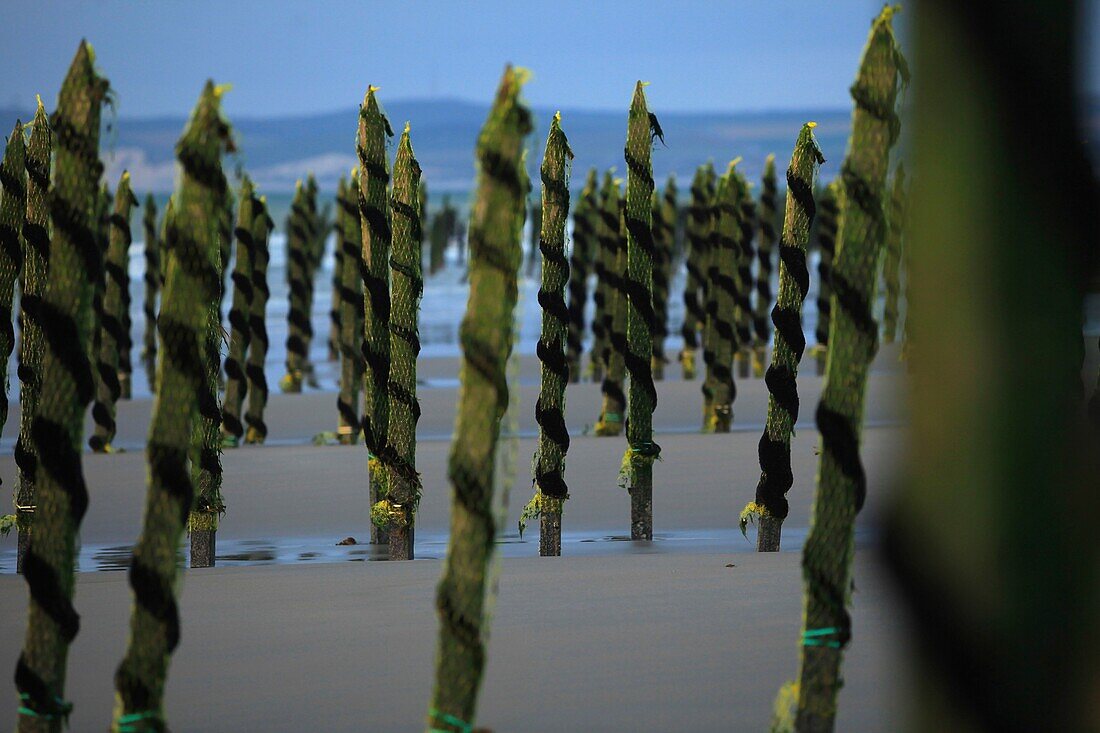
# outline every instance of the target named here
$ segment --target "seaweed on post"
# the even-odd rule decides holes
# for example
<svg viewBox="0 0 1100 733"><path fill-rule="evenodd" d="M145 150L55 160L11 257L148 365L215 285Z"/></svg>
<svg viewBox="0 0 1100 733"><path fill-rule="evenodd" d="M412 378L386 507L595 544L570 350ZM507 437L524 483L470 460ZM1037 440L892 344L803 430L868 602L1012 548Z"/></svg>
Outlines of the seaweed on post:
<svg viewBox="0 0 1100 733"><path fill-rule="evenodd" d="M706 298L704 290L705 272L703 268L707 253L707 237L705 231L709 220L707 188L707 168L701 165L696 171L691 187L691 198L685 232L687 248L685 289L683 294L684 306L684 318L681 330L683 346L679 356L684 380L694 379L696 371L694 354L699 345L699 332L705 323L704 303Z"/></svg>
<svg viewBox="0 0 1100 733"><path fill-rule="evenodd" d="M753 374L758 377L764 376L767 346L771 336L768 315L772 305L771 282L774 250L778 239L776 230L777 190L775 159L774 153L766 157L759 203L757 220L759 235L757 254L756 298L754 316L754 331Z"/></svg>
<svg viewBox="0 0 1100 733"><path fill-rule="evenodd" d="M362 269L363 265L362 232L358 206L360 188L357 169L353 169L348 183L339 202L340 208L337 219L342 225L339 233L340 269L339 293L340 301L340 353L341 357L340 390L337 402L338 415L337 442L350 446L359 440L361 424L359 413L359 401L364 369L363 353L364 335L363 310L364 306Z"/></svg>
<svg viewBox="0 0 1100 733"><path fill-rule="evenodd" d="M663 195L659 196L655 188L652 201L653 232L655 247L655 257L653 277L654 327L653 337L654 344L651 362L652 375L655 380L662 380L664 376L664 368L667 361L664 344L668 334L668 303L675 244L676 216L676 192L675 176L670 174Z"/></svg>
<svg viewBox="0 0 1100 733"><path fill-rule="evenodd" d="M55 136L55 162L49 199L52 230L48 279L38 313L46 346L42 360L42 393L30 431L39 462L35 477L35 504L21 509L34 514L33 538L24 555L23 570L30 596L25 643L14 674L20 698L18 729L19 733L59 732L72 707L64 700L67 652L79 629L79 616L72 605L77 534L89 501L78 448L83 442L84 414L95 393L91 365L88 357L91 297L96 274L103 267L92 220L98 180L103 168L98 158L101 108L110 84L96 73L92 47L82 40L60 91L58 107L51 121Z"/></svg>
<svg viewBox="0 0 1100 733"><path fill-rule="evenodd" d="M15 286L21 272L23 263L22 227L26 216L27 206L26 202L27 190L25 160L26 156L26 143L22 121L17 121L6 143L3 159L0 165L0 181L4 185L0 198L0 379L5 393L0 397L0 429L6 424L8 413L8 364L15 345L15 335L13 323L13 302Z"/></svg>
<svg viewBox="0 0 1100 733"><path fill-rule="evenodd" d="M528 519L538 518L540 522L540 556L559 556L561 552L561 521L563 504L569 498L564 476L565 459L570 442L565 422L565 389L570 375L566 352L569 316L565 301L565 288L571 271L565 255L566 221L569 208L568 173L573 155L561 126L561 115L557 112L551 122L541 168L542 188L539 245L542 254L541 285L537 297L542 310L541 334L536 349L541 366L541 388L535 407L535 416L539 429L538 443L532 464L535 494L520 516L521 535Z"/></svg>
<svg viewBox="0 0 1100 733"><path fill-rule="evenodd" d="M569 368L569 381L580 382L585 325L585 313L588 297L588 280L596 245L594 220L598 181L596 168L591 168L573 213L573 228L572 247L569 260L568 306L567 360Z"/></svg>
<svg viewBox="0 0 1100 733"><path fill-rule="evenodd" d="M229 142L230 128L219 112L222 89L208 81L176 149L182 171L174 214L168 225L167 272L158 326L164 347L158 375L160 388L154 406L148 446L149 486L142 531L134 548L129 575L134 597L127 651L115 674L116 699L111 730L120 733L132 730L164 730L164 693L169 660L180 639L179 613L176 599L177 549L195 493L194 476L188 460L211 378L207 356L211 314L219 309L221 250L219 226L228 184L221 170L221 155Z"/></svg>
<svg viewBox="0 0 1100 733"><path fill-rule="evenodd" d="M363 386L365 405L363 420L364 441L368 451L369 500L371 508L386 497L387 468L385 461L389 415L390 348L389 334L390 298L391 219L389 200L390 173L386 151L388 138L394 133L377 100L376 87L370 86L360 108L357 141L360 193L358 201L362 230L362 245L364 297L364 373ZM385 532L372 523L371 544L388 544Z"/></svg>
<svg viewBox="0 0 1100 733"><path fill-rule="evenodd" d="M897 336L899 316L900 284L899 274L903 257L903 231L904 227L906 190L904 165L900 161L894 173L887 219L888 225L883 258L883 277L885 288L885 297L883 321L883 341L887 344L893 344Z"/></svg>
<svg viewBox="0 0 1100 733"><path fill-rule="evenodd" d="M130 230L130 211L138 202L131 189L129 173L124 170L115 193L114 210L109 219L109 240L104 262L104 276L99 328L100 334L95 364L99 374L97 382L97 396L91 412L95 421L95 429L88 444L95 453L114 453L112 442L116 434L116 404L122 395L121 382L121 352L129 346L124 327L126 320L124 313L128 306L129 279L127 269L132 236Z"/></svg>
<svg viewBox="0 0 1100 733"><path fill-rule="evenodd" d="M256 197L254 192L252 235L252 302L248 317L250 336L246 368L248 405L244 418L246 426L245 444L261 444L266 440L267 430L264 415L269 392L265 371L265 365L269 342L266 326L266 308L270 295L267 274L269 259L269 247L268 238L275 224L269 215L265 196Z"/></svg>
<svg viewBox="0 0 1100 733"><path fill-rule="evenodd" d="M307 344L312 331L309 311L307 307L309 260L309 230L306 190L300 179L296 183L295 192L287 222L287 245L286 268L289 304L288 311L288 334L286 342L286 371L280 382L280 388L285 393L300 393L306 376L308 359Z"/></svg>
<svg viewBox="0 0 1100 733"><path fill-rule="evenodd" d="M848 205L832 274L834 309L824 387L815 417L822 436L822 452L809 534L803 550L804 608L795 726L800 731L831 731L834 725L842 654L851 637L851 622L847 607L852 572L854 520L866 497L866 477L858 451L868 370L877 348L877 328L871 310L885 228L882 200L891 148L897 139L901 123L894 110L899 86L909 75L892 31L892 17L898 8L887 5L873 23L851 94L855 102L851 136L841 175Z"/></svg>
<svg viewBox="0 0 1100 733"><path fill-rule="evenodd" d="M800 411L796 379L805 344L802 322L802 309L809 287L809 275L806 263L806 251L815 212L813 189L817 168L825 161L813 135L815 122L808 122L803 127L796 142L787 174L787 194L782 238L779 245L779 292L772 316L775 332L772 360L765 377L769 393L767 420L758 448L761 473L754 499L739 516L742 533L753 518L758 519L757 551L770 552L779 551L782 524L788 513L786 495L793 483L790 453L790 440Z"/></svg>
<svg viewBox="0 0 1100 733"><path fill-rule="evenodd" d="M155 377L157 356L157 346L156 323L158 294L162 284L161 244L157 229L157 213L155 200L150 192L146 198L143 206L144 258L145 263L143 305L144 322L142 359L147 380L151 392L156 393Z"/></svg>
<svg viewBox="0 0 1100 733"><path fill-rule="evenodd" d="M341 278L343 270L343 251L342 242L344 223L344 215L347 181L342 175L338 181L336 193L336 209L335 218L332 228L335 240L332 277L331 281L330 326L327 342L329 361L337 361L340 357L341 325L340 315L341 299L340 294Z"/></svg>
<svg viewBox="0 0 1100 733"><path fill-rule="evenodd" d="M817 375L824 374L828 347L832 308L831 304L832 298L831 277L833 260L836 252L836 245L841 217L843 192L840 179L833 179L824 189L817 205L818 217L817 235L818 255L818 285L816 305L817 315L817 322L815 330L815 346L812 351L816 359Z"/></svg>
<svg viewBox="0 0 1100 733"><path fill-rule="evenodd" d="M615 243L611 228L611 221L605 218L604 211L612 194L612 188L618 189L610 170L605 172L598 194L593 193L592 210L592 218L594 237L594 262L593 267L596 283L593 295L594 311L591 326L593 338L590 354L590 374L593 382L597 382L603 379L609 345L606 321L611 288L608 278L614 275L609 272L609 253L613 250ZM617 230L617 218L614 224Z"/></svg>
<svg viewBox="0 0 1100 733"><path fill-rule="evenodd" d="M739 347L735 359L741 378L749 377L754 345L754 313L752 298L755 283L752 274L752 265L755 255L753 244L756 228L757 211L751 192L750 184L737 172L740 182L739 220L740 234L738 238L741 253L738 262L737 317L736 321L738 333Z"/></svg>
<svg viewBox="0 0 1100 733"><path fill-rule="evenodd" d="M741 182L736 173L736 166L741 159L737 158L730 163L726 174L720 178L715 192L713 234L711 239L709 276L710 284L706 313L704 362L706 369L703 387L704 401L703 431L721 433L729 432L732 419L732 404L736 394L732 364L739 340L733 320L736 314L735 301L738 288L737 271L739 228L741 211L738 205L741 193Z"/></svg>
<svg viewBox="0 0 1100 733"><path fill-rule="evenodd" d="M664 135L655 115L648 111L643 82L639 81L636 85L628 117L628 130L624 154L628 171L624 221L626 232L626 262L624 286L627 313L625 367L629 375L630 411L626 429L628 446L623 458L620 480L629 493L631 502L631 537L635 540L652 540L652 466L660 455L660 446L653 442L652 415L657 403L657 395L650 368L653 346L653 327L654 317L652 301L654 246L652 230L651 199L654 188L651 159L653 139Z"/></svg>
<svg viewBox="0 0 1100 733"><path fill-rule="evenodd" d="M603 368L603 378L601 382L602 404L593 432L598 436L616 436L622 433L626 401L623 385L625 376L626 330L626 299L625 284L627 263L623 217L623 203L620 190L621 179L613 179L600 211L601 219L600 231L604 263L605 298L602 321L604 346L601 361Z"/></svg>
<svg viewBox="0 0 1100 733"><path fill-rule="evenodd" d="M372 514L388 533L390 560L410 560L414 558L414 538L415 516L421 493L421 480L416 468L416 426L421 412L416 393L416 363L420 348L418 325L419 304L423 289L420 253L419 183L421 171L412 149L408 123L400 138L394 166L391 206L392 216L392 255L391 259L392 309L389 323L391 367L387 389L390 395L386 454L387 494L372 510Z"/></svg>
<svg viewBox="0 0 1100 733"><path fill-rule="evenodd" d="M460 332L463 355L461 374L462 386L454 441L451 448L449 474L454 490L449 546L443 576L438 587L436 603L441 623L434 688L426 729L454 733L473 729L477 698L486 657L484 618L486 568L496 532L492 511L493 466L500 419L509 403L505 366L512 344L512 316L517 297L517 275L522 255L517 224L524 193L521 189L519 170L524 139L531 129L531 114L519 98L524 74L509 67L505 72L496 99L478 139L478 193L470 224L469 302Z"/></svg>
<svg viewBox="0 0 1100 733"><path fill-rule="evenodd" d="M222 409L222 448L237 448L245 433L241 416L248 385L245 366L251 339L251 331L248 320L253 298L252 272L253 268L253 243L252 236L254 213L254 190L250 178L246 175L242 179L238 203L237 219L234 233L237 243L234 266L231 278L233 293L229 315L230 333L229 348L225 363L226 385Z"/></svg>
<svg viewBox="0 0 1100 733"><path fill-rule="evenodd" d="M14 504L17 532L17 572L22 572L23 561L32 536L39 458L32 432L34 419L38 412L43 386L43 359L46 346L40 312L47 284L50 251L49 194L53 136L48 117L39 96L29 141L26 147L25 162L27 186L25 219L22 224L23 256L20 303L22 328L18 367L20 383L20 429L13 456L19 472Z"/></svg>

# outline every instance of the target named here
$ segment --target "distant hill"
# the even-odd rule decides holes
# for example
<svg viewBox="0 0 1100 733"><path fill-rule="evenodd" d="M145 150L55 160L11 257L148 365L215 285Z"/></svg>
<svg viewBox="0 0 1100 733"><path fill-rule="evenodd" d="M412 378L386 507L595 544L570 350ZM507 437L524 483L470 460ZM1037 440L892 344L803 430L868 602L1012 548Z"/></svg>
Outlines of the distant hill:
<svg viewBox="0 0 1100 733"><path fill-rule="evenodd" d="M653 154L655 176L660 183L673 172L685 191L696 167L711 158L720 169L733 157L744 156L742 170L752 179L758 178L766 156L774 152L783 168L801 124L808 120L818 121L817 136L828 160L821 174L828 179L837 172L848 134L850 109L723 114L715 113L657 113L665 134L665 145L657 143ZM355 164L354 140L358 111L351 109L344 112L260 119L248 117L231 119L239 139L239 161L264 191L276 193L292 191L295 180L312 171L327 190ZM409 120L414 147L431 192L465 194L474 184L474 141L488 113L487 105L448 99L390 102L385 108L396 132ZM136 191L171 192L175 181L174 145L187 119L181 116L144 119L123 117L105 121L100 150L107 165L108 180L115 181L124 168L130 171ZM592 165L602 170L612 166L625 173L622 157L627 113L562 110L563 124L574 152L573 183L578 187ZM552 109L535 109L536 130L530 139L529 167L535 181ZM28 121L32 114L0 108L0 124L11 125L17 116Z"/></svg>

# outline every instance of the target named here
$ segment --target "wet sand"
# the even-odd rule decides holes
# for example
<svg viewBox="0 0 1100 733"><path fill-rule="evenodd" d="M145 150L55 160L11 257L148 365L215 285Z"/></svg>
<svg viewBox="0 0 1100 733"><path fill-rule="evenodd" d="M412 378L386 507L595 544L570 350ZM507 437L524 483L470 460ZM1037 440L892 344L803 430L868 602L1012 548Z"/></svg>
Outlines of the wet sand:
<svg viewBox="0 0 1100 733"><path fill-rule="evenodd" d="M510 560L504 563L477 723L498 731L766 731L776 690L796 673L801 591L798 553L767 555L663 555ZM421 731L431 689L436 629L433 602L440 562L411 562L214 569L186 574L182 600L183 638L171 665L166 710L174 731ZM859 553L853 614L854 638L846 657L837 728L852 731L890 730L900 712L903 631L885 589L885 581L866 553ZM124 650L130 595L123 573L80 574L76 596L83 627L70 653L68 695L75 705L71 729L77 733L106 729L112 704L112 674ZM0 636L0 668L13 669L21 636L25 590L19 578L0 576L0 622L13 632ZM0 695L0 721L14 718L14 695Z"/></svg>
<svg viewBox="0 0 1100 733"><path fill-rule="evenodd" d="M796 671L801 589L798 549L808 527L819 439L811 421L822 379L807 374L799 379L804 414L792 444L795 479L782 553L759 556L735 528L738 511L752 498L759 472L755 450L767 408L763 379L740 380L732 434L699 435L700 382L660 382L656 430L665 453L654 469L654 542L619 541L629 535L629 500L616 478L626 439L583 436L599 409L598 385L570 386L567 421L574 436L566 468L572 499L565 505L563 559L538 559L537 526L520 540L515 520L531 492L529 464L534 448L534 387L522 388L515 476L502 545L502 578L478 723L500 731L766 730L775 693ZM437 628L432 601L445 549L450 500L446 466L457 388L423 388L418 463L424 480L415 563L363 562L385 558L382 548L335 546L339 538L368 536L364 448L310 445L312 434L333 428L335 394L273 395L268 413L272 443L224 452L226 513L218 535L221 567L185 572L182 587L183 639L171 666L167 708L171 725L178 731L418 730L427 706ZM870 494L858 525L854 641L847 656L838 730L886 730L899 713L901 631L882 576L873 563L874 518L890 488L904 433L897 369L877 370L870 386L864 447ZM120 404L122 454L83 457L91 501L82 531L82 570L121 569L140 525L145 489L144 440L151 400ZM72 731L105 729L112 700L112 673L124 650L130 595L124 572L82 572L75 599L83 627L71 653L68 696L76 703ZM14 574L14 539L0 540L0 640L0 669L13 669L21 642L26 600L25 583ZM0 476L15 480L11 450L15 409L0 445ZM14 718L14 696L1 695L0 721Z"/></svg>

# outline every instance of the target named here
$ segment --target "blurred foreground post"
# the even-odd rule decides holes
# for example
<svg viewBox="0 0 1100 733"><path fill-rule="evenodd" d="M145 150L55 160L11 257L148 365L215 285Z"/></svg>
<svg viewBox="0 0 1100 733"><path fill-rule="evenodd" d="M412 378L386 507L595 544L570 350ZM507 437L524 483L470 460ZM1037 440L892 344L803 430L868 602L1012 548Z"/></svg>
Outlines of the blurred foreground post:
<svg viewBox="0 0 1100 733"><path fill-rule="evenodd" d="M818 278L817 301L817 322L815 330L815 345L812 352L816 359L817 375L824 375L829 338L829 331L831 323L831 302L832 294L831 281L832 265L836 250L836 245L841 216L841 201L843 196L841 182L838 177L825 186L818 199L818 220L817 237L818 259L817 272Z"/></svg>
<svg viewBox="0 0 1100 733"><path fill-rule="evenodd" d="M1100 659L1098 655L1100 495L1097 491L1097 437L1085 427L1081 411L1082 297L1086 276L1095 269L1097 189L1080 125L1079 25L1084 3L1036 3L1019 0L963 3L929 0L916 7L915 177L910 222L913 320L911 452L906 480L887 520L886 553L912 615L917 686L911 730L1100 730Z"/></svg>
<svg viewBox="0 0 1100 733"><path fill-rule="evenodd" d="M901 128L895 109L899 79L904 83L909 75L893 33L892 18L898 8L886 6L874 21L851 94L855 103L851 136L840 174L849 204L832 276L834 310L824 386L815 417L823 442L810 529L803 551L804 610L795 726L802 733L834 730L843 652L851 638L851 620L847 608L851 592L855 518L864 503L867 487L860 449L867 378L877 347L878 329L871 312L885 228L882 204L890 152Z"/></svg>
<svg viewBox="0 0 1100 733"><path fill-rule="evenodd" d="M23 508L34 514L34 526L22 568L30 596L25 642L16 667L15 682L21 699L17 730L21 733L59 732L72 706L64 700L67 654L79 628L79 617L72 603L77 535L89 501L79 448L83 442L85 412L95 393L88 353L92 292L102 261L94 233L93 213L102 166L98 158L101 109L110 84L96 72L92 47L82 40L60 91L58 105L51 122L55 135L55 163L49 199L53 235L50 246L48 279L39 312L46 347L42 362L42 393L31 431L39 461L35 479L35 506Z"/></svg>
<svg viewBox="0 0 1100 733"><path fill-rule="evenodd" d="M519 171L524 139L531 129L531 114L519 97L525 74L508 66L478 141L478 192L470 223L469 303L459 332L463 354L460 376L462 384L455 435L449 458L449 474L454 493L447 558L436 598L440 627L434 687L426 730L465 733L473 729L478 693L486 658L484 620L487 564L496 534L492 508L494 461L500 421L509 401L505 365L512 347L514 307L518 296L517 277L522 255L517 221L522 215L525 192Z"/></svg>
<svg viewBox="0 0 1100 733"><path fill-rule="evenodd" d="M20 301L22 324L18 370L20 381L20 430L13 456L19 470L19 481L15 499L15 516L18 533L17 552L17 572L21 572L24 556L29 546L33 523L39 458L32 433L34 419L38 412L42 391L43 359L46 346L41 319L41 308L47 285L50 244L49 221L49 191L53 137L48 116L39 97L31 135L26 149L27 189L27 209L22 228L24 251Z"/></svg>
<svg viewBox="0 0 1100 733"><path fill-rule="evenodd" d="M158 377L160 388L154 405L147 448L148 489L141 533L134 548L128 575L134 598L126 653L115 674L116 699L111 730L115 733L165 730L164 696L169 660L180 639L179 611L176 596L178 545L192 506L200 467L187 465L202 447L200 439L202 415L208 411L216 375L207 357L211 326L219 309L221 249L219 230L227 187L220 161L231 131L219 112L222 89L208 81L176 149L182 171L174 213L167 225L168 238L166 279L158 325L163 345ZM189 523L194 534L196 519L193 511Z"/></svg>

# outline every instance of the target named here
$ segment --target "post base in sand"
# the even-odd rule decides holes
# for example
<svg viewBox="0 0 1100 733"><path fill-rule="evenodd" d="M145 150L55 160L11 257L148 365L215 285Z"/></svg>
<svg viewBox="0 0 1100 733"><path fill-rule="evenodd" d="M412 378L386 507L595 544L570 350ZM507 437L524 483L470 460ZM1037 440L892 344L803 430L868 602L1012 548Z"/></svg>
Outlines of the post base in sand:
<svg viewBox="0 0 1100 733"><path fill-rule="evenodd" d="M414 559L414 541L415 527L411 524L401 527L395 526L384 534L388 534L389 560L410 560Z"/></svg>
<svg viewBox="0 0 1100 733"><path fill-rule="evenodd" d="M757 552L776 552L780 550L781 532L783 520L777 518L772 516L761 516L758 521Z"/></svg>
<svg viewBox="0 0 1100 733"><path fill-rule="evenodd" d="M540 557L555 557L561 555L561 513L543 512L540 516Z"/></svg>
<svg viewBox="0 0 1100 733"><path fill-rule="evenodd" d="M31 539L31 532L28 528L19 527L17 531L17 559L16 570L17 574L21 574L24 558L29 548Z"/></svg>
<svg viewBox="0 0 1100 733"><path fill-rule="evenodd" d="M735 359L737 367L738 377L742 379L747 379L750 377L751 369L751 359L746 355L739 354Z"/></svg>
<svg viewBox="0 0 1100 733"><path fill-rule="evenodd" d="M644 484L640 481L630 489L631 507L631 540L652 540L652 483Z"/></svg>
<svg viewBox="0 0 1100 733"><path fill-rule="evenodd" d="M216 530L192 530L191 535L191 544L190 567L196 568L215 567L216 539Z"/></svg>
<svg viewBox="0 0 1100 733"><path fill-rule="evenodd" d="M370 524L370 544L375 545L389 545L389 531L380 528L372 522ZM374 507L379 500L377 488L372 482L369 489L369 497L370 507Z"/></svg>
<svg viewBox="0 0 1100 733"><path fill-rule="evenodd" d="M826 358L824 354L822 354L817 356L816 361L816 372L817 376L823 376L825 373L826 362Z"/></svg>

